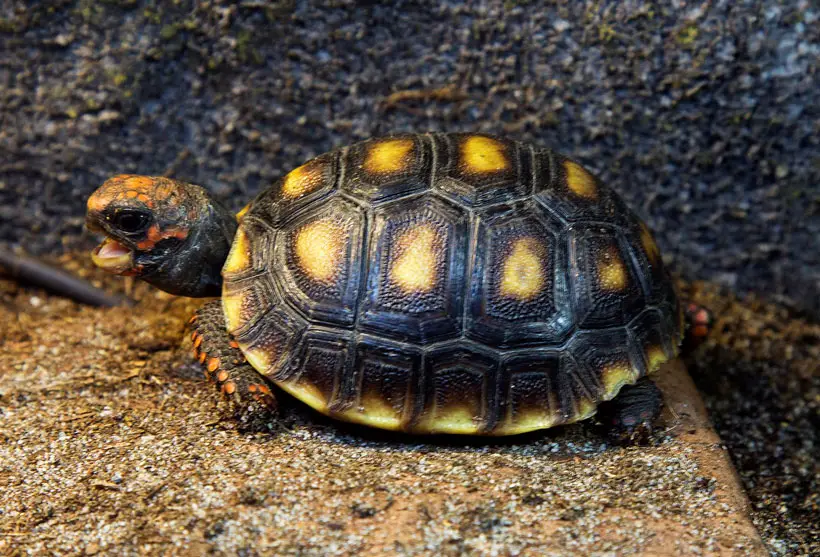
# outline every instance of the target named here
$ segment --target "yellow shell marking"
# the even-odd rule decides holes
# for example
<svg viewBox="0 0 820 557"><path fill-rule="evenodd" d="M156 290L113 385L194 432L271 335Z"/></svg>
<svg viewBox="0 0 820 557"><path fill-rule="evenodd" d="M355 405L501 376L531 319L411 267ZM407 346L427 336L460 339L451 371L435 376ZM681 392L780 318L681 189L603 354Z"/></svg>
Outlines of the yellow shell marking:
<svg viewBox="0 0 820 557"><path fill-rule="evenodd" d="M657 346L651 346L646 351L648 366L648 373L651 373L657 370L667 359L666 355L661 347Z"/></svg>
<svg viewBox="0 0 820 557"><path fill-rule="evenodd" d="M510 162L506 154L504 145L500 142L491 138L480 136L472 136L465 140L461 147L461 154L464 167L468 171L476 173L489 173L502 171L509 168Z"/></svg>
<svg viewBox="0 0 820 557"><path fill-rule="evenodd" d="M414 147L414 143L412 139L393 139L378 142L370 146L364 165L364 169L369 172L378 174L399 172L406 169L412 161L410 154Z"/></svg>
<svg viewBox="0 0 820 557"><path fill-rule="evenodd" d="M347 239L347 234L343 227L333 221L325 219L313 222L298 230L294 244L297 260L300 267L308 276L318 281L328 283L332 282L336 277L343 249Z"/></svg>
<svg viewBox="0 0 820 557"><path fill-rule="evenodd" d="M313 191L322 185L323 177L319 164L313 162L309 162L293 170L285 177L281 192L282 197L286 199L295 199Z"/></svg>
<svg viewBox="0 0 820 557"><path fill-rule="evenodd" d="M232 294L223 294L222 301L224 315L228 332L234 332L240 328L243 322L241 311L243 300L242 293L234 293Z"/></svg>
<svg viewBox="0 0 820 557"><path fill-rule="evenodd" d="M338 416L342 419L351 422L389 430L397 431L402 429L402 424L401 413L377 396L368 396L361 401L360 406L347 410Z"/></svg>
<svg viewBox="0 0 820 557"><path fill-rule="evenodd" d="M240 226L237 231L230 251L227 259L223 267L222 272L223 276L230 274L236 274L251 268L250 251L250 246L247 235L243 228Z"/></svg>
<svg viewBox="0 0 820 557"><path fill-rule="evenodd" d="M315 386L305 383L300 382L294 383L282 382L276 384L289 394L316 410L326 415L329 414L327 406L327 402L321 392Z"/></svg>
<svg viewBox="0 0 820 557"><path fill-rule="evenodd" d="M438 255L443 248L438 233L429 225L421 225L402 234L394 245L393 253L397 254L392 267L390 275L391 281L406 293L427 292L436 286Z"/></svg>
<svg viewBox="0 0 820 557"><path fill-rule="evenodd" d="M533 238L516 239L510 254L504 262L500 287L500 295L521 300L528 300L538 295L541 291L545 283L544 269L543 262L545 258L545 250L543 244Z"/></svg>
<svg viewBox="0 0 820 557"><path fill-rule="evenodd" d="M606 290L611 292L623 290L627 285L627 272L624 264L617 252L613 249L603 252L598 262L598 276L601 289Z"/></svg>
<svg viewBox="0 0 820 557"><path fill-rule="evenodd" d="M422 432L439 433L468 434L475 434L480 432L480 423L473 419L474 417L473 413L467 408L452 407L442 411L436 412L435 416L427 420L422 421L415 429Z"/></svg>
<svg viewBox="0 0 820 557"><path fill-rule="evenodd" d="M274 362L272 363L270 351L268 350L257 348L249 348L240 342L240 347L249 363L257 370L263 373L270 369Z"/></svg>
<svg viewBox="0 0 820 557"><path fill-rule="evenodd" d="M249 203L239 211L236 215L236 219L239 221L243 218L250 208L251 204Z"/></svg>
<svg viewBox="0 0 820 557"><path fill-rule="evenodd" d="M634 379L634 373L632 369L629 365L622 362L618 362L608 366L603 371L602 376L602 380L604 388L604 398L608 400L614 396L624 385L632 383Z"/></svg>
<svg viewBox="0 0 820 557"><path fill-rule="evenodd" d="M558 416L552 415L546 408L540 411L530 410L521 412L510 420L505 424L501 425L492 433L500 435L513 435L551 427L559 422Z"/></svg>
<svg viewBox="0 0 820 557"><path fill-rule="evenodd" d="M660 256L660 252L649 230L645 224L641 222L640 241L646 253L650 263L657 264L658 260Z"/></svg>
<svg viewBox="0 0 820 557"><path fill-rule="evenodd" d="M598 194L596 183L594 178L581 166L571 161L565 161L564 166L566 174L566 178L569 189L575 194L580 197L592 200L596 199Z"/></svg>

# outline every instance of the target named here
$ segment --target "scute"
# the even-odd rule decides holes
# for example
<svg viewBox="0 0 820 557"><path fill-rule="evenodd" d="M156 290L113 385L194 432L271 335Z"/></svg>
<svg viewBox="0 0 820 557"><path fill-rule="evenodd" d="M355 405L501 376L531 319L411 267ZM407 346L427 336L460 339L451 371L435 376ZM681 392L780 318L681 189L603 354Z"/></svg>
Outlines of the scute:
<svg viewBox="0 0 820 557"><path fill-rule="evenodd" d="M599 328L625 324L646 304L641 282L633 269L632 257L628 247L621 239L617 230L610 226L596 224L574 227L570 233L570 242L569 263L578 325L583 328Z"/></svg>
<svg viewBox="0 0 820 557"><path fill-rule="evenodd" d="M424 136L416 135L398 135L390 137L366 141L351 146L347 151L345 158L345 178L342 183L342 190L351 197L370 203L376 204L414 193L419 193L429 188L432 160L430 140Z"/></svg>
<svg viewBox="0 0 820 557"><path fill-rule="evenodd" d="M280 230L274 252L273 263L274 275L286 301L313 322L321 325L352 327L355 316L357 299L361 279L362 245L366 230L367 217L364 211L355 204L339 196L317 206L313 206Z"/></svg>
<svg viewBox="0 0 820 557"><path fill-rule="evenodd" d="M404 134L359 143L321 156L292 171L255 199L242 217L234 245L224 269L223 305L229 329L252 365L288 392L317 410L335 418L384 429L423 433L511 435L581 420L593 414L597 405L678 354L682 328L680 305L651 233L614 192L577 163L552 152L482 134Z"/></svg>
<svg viewBox="0 0 820 557"><path fill-rule="evenodd" d="M420 197L398 201L377 209L371 229L366 288L360 299L359 318L358 325L361 331L402 341L429 343L455 337L461 334L469 221L465 211L449 202L428 194Z"/></svg>
<svg viewBox="0 0 820 557"><path fill-rule="evenodd" d="M546 337L553 344L561 342L571 331L572 323L566 274L566 250L561 224L531 201L500 205L479 214L477 219L476 246L468 303L470 319L467 337L497 348L517 348L542 345Z"/></svg>
<svg viewBox="0 0 820 557"><path fill-rule="evenodd" d="M480 207L513 199L519 199L531 194L530 150L515 143L490 136L471 134L436 134L435 138L437 159L434 188L450 198L469 207Z"/></svg>

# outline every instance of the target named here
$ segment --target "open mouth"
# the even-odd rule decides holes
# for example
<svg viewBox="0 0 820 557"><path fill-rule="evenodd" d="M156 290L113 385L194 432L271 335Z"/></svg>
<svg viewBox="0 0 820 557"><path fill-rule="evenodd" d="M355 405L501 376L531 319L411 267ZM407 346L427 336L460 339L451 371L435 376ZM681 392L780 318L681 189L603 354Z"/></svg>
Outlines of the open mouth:
<svg viewBox="0 0 820 557"><path fill-rule="evenodd" d="M94 249L91 255L95 265L108 272L116 274L122 274L133 269L133 252L122 244L111 238L106 238L101 244Z"/></svg>

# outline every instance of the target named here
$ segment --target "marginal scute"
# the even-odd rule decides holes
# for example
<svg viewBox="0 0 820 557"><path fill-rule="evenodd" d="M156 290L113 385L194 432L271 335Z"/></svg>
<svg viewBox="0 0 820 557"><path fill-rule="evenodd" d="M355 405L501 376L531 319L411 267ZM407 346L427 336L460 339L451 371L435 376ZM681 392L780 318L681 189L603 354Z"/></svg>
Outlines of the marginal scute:
<svg viewBox="0 0 820 557"><path fill-rule="evenodd" d="M390 139L373 143L369 148L364 164L364 169L369 172L376 174L394 173L405 170L410 165L413 160L413 156L414 140L407 138L400 139Z"/></svg>
<svg viewBox="0 0 820 557"><path fill-rule="evenodd" d="M462 144L461 148L462 164L466 171L480 174L497 172L505 170L509 168L511 164L506 154L505 146L500 142L492 138L483 136L473 136L467 138Z"/></svg>
<svg viewBox="0 0 820 557"><path fill-rule="evenodd" d="M440 347L426 354L425 361L423 398L424 408L417 426L426 431L468 434L493 429L499 419L498 413L499 401L495 399L498 360L492 352L478 346L463 346L456 343Z"/></svg>

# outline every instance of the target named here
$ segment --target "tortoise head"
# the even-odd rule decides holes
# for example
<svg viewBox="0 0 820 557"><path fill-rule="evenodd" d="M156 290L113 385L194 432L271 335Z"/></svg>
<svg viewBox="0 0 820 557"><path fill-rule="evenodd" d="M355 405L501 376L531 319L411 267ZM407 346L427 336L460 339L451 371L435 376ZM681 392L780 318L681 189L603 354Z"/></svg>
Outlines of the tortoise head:
<svg viewBox="0 0 820 557"><path fill-rule="evenodd" d="M105 234L106 238L92 253L92 259L97 266L111 273L138 277L166 292L192 297L218 296L221 292L221 269L228 254L237 226L236 218L217 202L201 187L167 178L130 175L119 175L109 179L88 198L86 224L90 230Z"/></svg>

